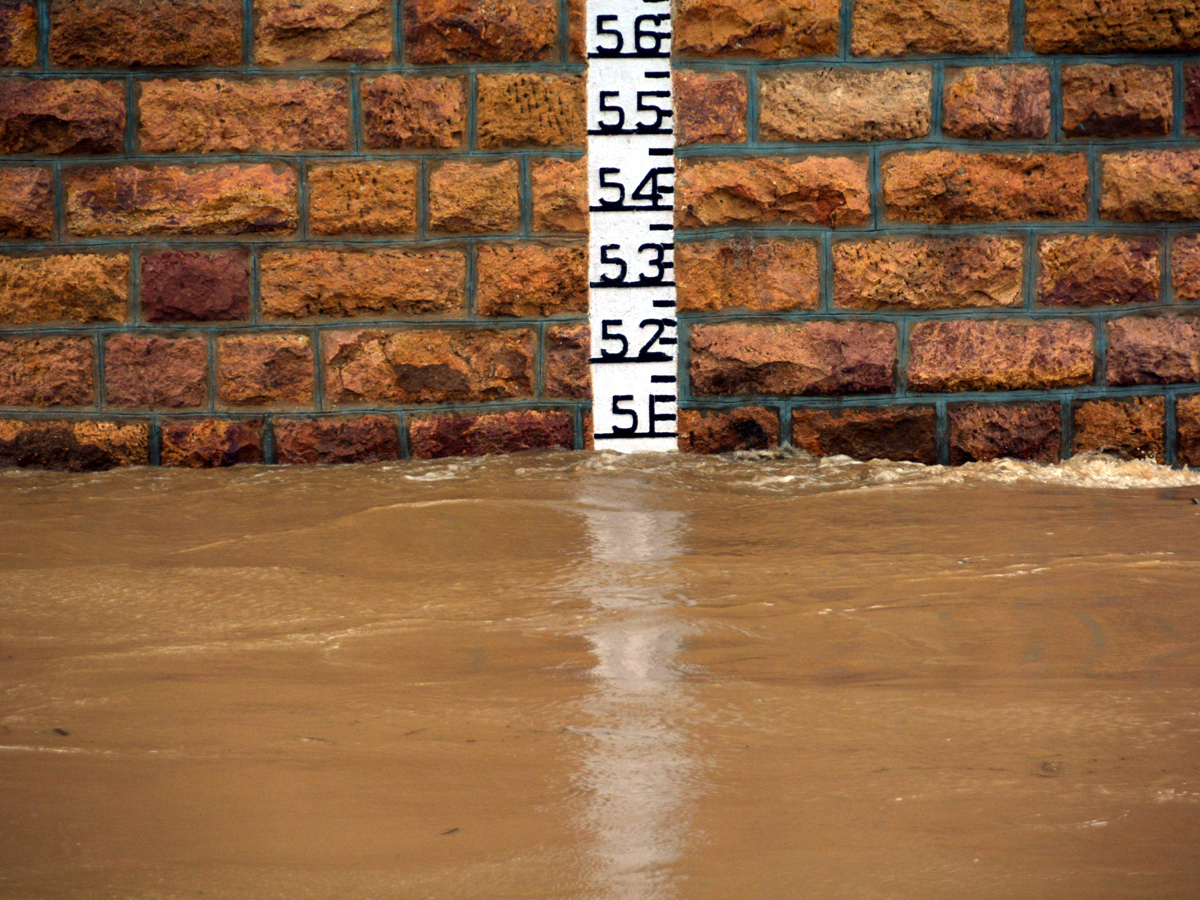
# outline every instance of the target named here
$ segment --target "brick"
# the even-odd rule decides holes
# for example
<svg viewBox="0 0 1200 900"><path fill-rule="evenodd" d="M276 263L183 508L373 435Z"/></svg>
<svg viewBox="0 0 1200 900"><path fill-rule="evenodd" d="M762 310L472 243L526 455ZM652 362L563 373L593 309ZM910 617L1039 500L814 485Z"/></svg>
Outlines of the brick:
<svg viewBox="0 0 1200 900"><path fill-rule="evenodd" d="M1200 394L1177 398L1176 404L1176 415L1178 427L1178 448L1179 462L1184 466L1200 467Z"/></svg>
<svg viewBox="0 0 1200 900"><path fill-rule="evenodd" d="M1086 65L1064 67L1062 74L1063 114L1063 134L1073 138L1103 138L1170 135L1173 121L1173 72L1168 66L1120 66Z"/></svg>
<svg viewBox="0 0 1200 900"><path fill-rule="evenodd" d="M250 254L245 250L199 251L168 251L144 253L141 259L141 283L139 296L143 319L155 323L195 321L199 322L228 321L248 318L250 311Z"/></svg>
<svg viewBox="0 0 1200 900"><path fill-rule="evenodd" d="M525 410L475 415L441 414L412 416L409 423L410 446L414 458L422 459L516 453L531 450L570 449L573 445L573 428L571 414L558 410Z"/></svg>
<svg viewBox="0 0 1200 900"><path fill-rule="evenodd" d="M842 455L861 460L881 459L918 462L931 465L937 462L936 423L936 410L929 406L895 406L874 408L844 408L831 410L809 409L794 409L792 415L792 444L817 457Z"/></svg>
<svg viewBox="0 0 1200 900"><path fill-rule="evenodd" d="M1173 289L1176 300L1189 302L1200 301L1200 234L1179 235L1175 238L1172 251Z"/></svg>
<svg viewBox="0 0 1200 900"><path fill-rule="evenodd" d="M1101 214L1103 218L1122 221L1180 221L1200 219L1200 150L1184 151L1138 151L1116 154L1104 154L1101 159L1102 169Z"/></svg>
<svg viewBox="0 0 1200 900"><path fill-rule="evenodd" d="M478 282L476 302L477 313L487 316L549 316L567 313L586 313L588 308L588 287L587 248L581 245L550 245L538 243L522 243L513 245L485 244L479 246L476 269Z"/></svg>
<svg viewBox="0 0 1200 900"><path fill-rule="evenodd" d="M1092 382L1094 367L1093 329L1090 323L1080 321L1008 320L987 321L967 320L922 322L913 326L910 340L909 385L913 390L946 392L963 391L1042 389L1082 385Z"/></svg>
<svg viewBox="0 0 1200 900"><path fill-rule="evenodd" d="M143 423L90 422L0 420L0 467L12 466L80 471L94 471L129 465L144 465L148 463L149 426Z"/></svg>
<svg viewBox="0 0 1200 900"><path fill-rule="evenodd" d="M81 168L64 172L68 231L79 236L114 235L208 235L277 234L294 232L298 225L296 173L291 169L267 164L241 166L220 164L199 166L126 166Z"/></svg>
<svg viewBox="0 0 1200 900"><path fill-rule="evenodd" d="M37 47L38 29L36 8L32 2L0 2L0 68L30 68L37 64Z"/></svg>
<svg viewBox="0 0 1200 900"><path fill-rule="evenodd" d="M747 138L746 118L748 99L748 91L745 79L735 72L716 73L683 70L674 72L675 139L678 146L705 143L744 143Z"/></svg>
<svg viewBox="0 0 1200 900"><path fill-rule="evenodd" d="M810 240L780 239L740 239L681 243L676 244L675 256L678 310L693 312L711 312L737 308L759 311L782 311L817 308L820 297L820 263L817 243Z"/></svg>
<svg viewBox="0 0 1200 900"><path fill-rule="evenodd" d="M190 468L211 468L264 462L261 421L231 421L207 419L203 420L165 422L162 430L161 464L167 466Z"/></svg>
<svg viewBox="0 0 1200 900"><path fill-rule="evenodd" d="M678 422L679 448L682 452L708 454L768 450L778 446L780 430L779 417L777 411L759 407L745 407L731 410L708 410L680 409Z"/></svg>
<svg viewBox="0 0 1200 900"><path fill-rule="evenodd" d="M1191 65L1184 68L1184 100L1185 104L1184 129L1187 134L1195 136L1200 133L1200 65Z"/></svg>
<svg viewBox="0 0 1200 900"><path fill-rule="evenodd" d="M415 234L417 230L417 164L408 162L389 163L344 163L312 166L309 170L309 214L310 232L319 235L354 234Z"/></svg>
<svg viewBox="0 0 1200 900"><path fill-rule="evenodd" d="M946 136L970 139L1011 140L1048 138L1050 128L1050 76L1048 67L1007 65L950 69L946 72L944 93L943 132Z"/></svg>
<svg viewBox="0 0 1200 900"><path fill-rule="evenodd" d="M1157 302L1159 298L1159 243L1158 238L1093 234L1041 237L1038 246L1040 268L1038 280L1038 302L1043 305L1094 306Z"/></svg>
<svg viewBox="0 0 1200 900"><path fill-rule="evenodd" d="M693 326L690 337L692 391L698 395L722 395L767 394L791 396L821 394L879 393L893 390L895 384L896 328L890 324L864 322L808 322L800 323L734 323Z"/></svg>
<svg viewBox="0 0 1200 900"><path fill-rule="evenodd" d="M416 329L397 331L332 332L324 335L323 343L326 377L326 394L330 401L340 405L384 402L407 403L440 403L460 401L487 401L531 396L533 387L534 352L532 332L524 330L445 329Z"/></svg>
<svg viewBox="0 0 1200 900"><path fill-rule="evenodd" d="M590 328L586 325L558 325L546 329L544 369L544 395L550 397L583 400L591 399L591 376L589 363L590 345Z"/></svg>
<svg viewBox="0 0 1200 900"><path fill-rule="evenodd" d="M107 404L118 407L169 408L199 407L206 402L208 390L208 355L207 340L199 337L170 337L126 335L107 338L105 345L105 392Z"/></svg>
<svg viewBox="0 0 1200 900"><path fill-rule="evenodd" d="M467 104L465 78L409 77L397 75L384 75L363 81L361 90L362 98L363 140L369 149L456 149L464 146Z"/></svg>
<svg viewBox="0 0 1200 900"><path fill-rule="evenodd" d="M1120 4L1095 0L1026 0L1027 45L1037 53L1085 53L1094 54L1122 52L1183 51L1200 49L1200 0L1121 0Z"/></svg>
<svg viewBox="0 0 1200 900"><path fill-rule="evenodd" d="M240 64L242 53L242 0L51 0L50 58L56 64L69 67L128 68L153 67L231 66Z"/></svg>
<svg viewBox="0 0 1200 900"><path fill-rule="evenodd" d="M870 221L870 193L868 185L868 165L865 157L834 157L814 156L723 159L694 158L678 161L676 185L676 223L679 228L714 227L736 223L755 224L817 224L833 227L863 225Z"/></svg>
<svg viewBox="0 0 1200 900"><path fill-rule="evenodd" d="M855 56L898 56L910 54L966 54L1003 53L1010 47L1010 0L908 0L899 4L893 0L855 0L851 28L851 50Z"/></svg>
<svg viewBox="0 0 1200 900"><path fill-rule="evenodd" d="M95 388L93 376L94 342L90 337L37 337L0 340L0 406L87 406L95 403Z"/></svg>
<svg viewBox="0 0 1200 900"><path fill-rule="evenodd" d="M116 153L123 150L126 113L124 85L120 82L89 79L36 80L13 79L0 81L0 154L70 154L75 155Z"/></svg>
<svg viewBox="0 0 1200 900"><path fill-rule="evenodd" d="M1060 406L1052 403L976 405L975 404L949 407L951 464L956 465L976 461L984 462L1002 458L1012 458L1045 463L1055 463L1060 459L1062 442Z"/></svg>
<svg viewBox="0 0 1200 900"><path fill-rule="evenodd" d="M1194 319L1170 317L1132 317L1113 320L1108 323L1107 385L1114 386L1200 382L1200 324Z"/></svg>
<svg viewBox="0 0 1200 900"><path fill-rule="evenodd" d="M0 256L0 321L11 326L41 322L117 322L125 320L128 314L130 283L130 256L126 253L113 254L57 254L45 256Z"/></svg>
<svg viewBox="0 0 1200 900"><path fill-rule="evenodd" d="M1024 240L1020 238L987 236L958 238L881 238L862 241L836 242L833 247L834 305L847 308L928 310L982 307L1014 307L1022 304Z"/></svg>
<svg viewBox="0 0 1200 900"><path fill-rule="evenodd" d="M570 61L582 62L586 60L586 6L587 0L567 0L568 6L568 57Z"/></svg>
<svg viewBox="0 0 1200 900"><path fill-rule="evenodd" d="M270 250L261 256L260 290L264 317L270 319L298 319L319 317L384 316L404 316L463 310L465 306L466 258L459 249L394 249L351 251L312 249Z"/></svg>
<svg viewBox="0 0 1200 900"><path fill-rule="evenodd" d="M932 69L923 67L910 69L890 68L838 68L786 71L760 78L760 139L768 141L810 142L891 140L924 137L930 134L931 113Z"/></svg>
<svg viewBox="0 0 1200 900"><path fill-rule="evenodd" d="M312 403L314 399L315 375L313 348L309 336L289 334L224 335L218 338L218 397L221 403L233 406L268 406Z"/></svg>
<svg viewBox="0 0 1200 900"><path fill-rule="evenodd" d="M388 416L370 416L309 419L276 419L274 429L278 462L284 464L325 464L368 463L396 459L399 455L399 440L397 422Z"/></svg>
<svg viewBox="0 0 1200 900"><path fill-rule="evenodd" d="M1073 447L1075 453L1100 452L1133 459L1151 458L1161 463L1165 462L1165 400L1161 397L1137 397L1124 400L1101 400L1078 402L1073 407L1074 434Z"/></svg>
<svg viewBox="0 0 1200 900"><path fill-rule="evenodd" d="M254 0L254 60L261 65L275 65L332 62L366 63L387 60L391 57L392 39L391 4L386 0Z"/></svg>
<svg viewBox="0 0 1200 900"><path fill-rule="evenodd" d="M555 0L513 0L500 4L483 0L408 0L404 5L404 38L408 63L414 64L466 63L473 62L522 62L554 59L557 40L557 5Z"/></svg>
<svg viewBox="0 0 1200 900"><path fill-rule="evenodd" d="M589 223L587 188L587 159L573 160L549 158L531 161L532 226L535 232L587 232Z"/></svg>
<svg viewBox="0 0 1200 900"><path fill-rule="evenodd" d="M838 51L840 12L838 0L677 0L675 7L673 50L677 55L707 57L749 57L763 59L778 59L836 55Z"/></svg>
<svg viewBox="0 0 1200 900"><path fill-rule="evenodd" d="M883 189L887 215L895 219L933 223L1077 220L1086 219L1089 178L1087 160L1083 154L1001 154L965 153L937 150L928 152L896 153L887 157L883 165Z"/></svg>
<svg viewBox="0 0 1200 900"><path fill-rule="evenodd" d="M586 142L586 105L585 82L582 76L567 76L515 73L492 75L482 74L478 76L478 147L483 150L491 150L526 147L583 147Z"/></svg>
<svg viewBox="0 0 1200 900"><path fill-rule="evenodd" d="M53 196L49 169L30 167L0 167L0 239L14 240L51 238L54 232Z"/></svg>
<svg viewBox="0 0 1200 900"><path fill-rule="evenodd" d="M429 177L429 224L432 231L457 233L512 232L520 227L520 172L518 161L509 159L494 163L464 162L443 163L432 170Z"/></svg>

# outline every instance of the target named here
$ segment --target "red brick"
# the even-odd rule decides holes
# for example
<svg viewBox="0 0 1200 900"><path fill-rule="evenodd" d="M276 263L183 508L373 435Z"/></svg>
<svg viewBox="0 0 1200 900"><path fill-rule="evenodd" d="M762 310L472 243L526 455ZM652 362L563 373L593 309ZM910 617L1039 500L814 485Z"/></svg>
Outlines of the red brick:
<svg viewBox="0 0 1200 900"><path fill-rule="evenodd" d="M1179 397L1176 402L1176 415L1178 426L1178 440L1179 462L1184 466L1200 467L1200 395L1192 395L1184 397Z"/></svg>
<svg viewBox="0 0 1200 900"><path fill-rule="evenodd" d="M41 239L53 237L54 232L53 200L50 173L48 169L29 167L0 167L0 239Z"/></svg>
<svg viewBox="0 0 1200 900"><path fill-rule="evenodd" d="M1185 106L1184 129L1187 134L1194 135L1200 134L1200 65L1190 65L1185 67L1184 96Z"/></svg>
<svg viewBox="0 0 1200 900"><path fill-rule="evenodd" d="M1117 319L1108 323L1107 384L1115 386L1200 382L1200 324L1195 319L1170 317L1131 317Z"/></svg>
<svg viewBox="0 0 1200 900"><path fill-rule="evenodd" d="M502 4L479 0L408 0L404 5L404 37L407 59L410 64L466 63L473 62L522 62L554 59L557 40L557 5L555 0L511 0Z"/></svg>
<svg viewBox="0 0 1200 900"><path fill-rule="evenodd" d="M781 311L817 308L820 296L820 269L818 245L813 240L781 239L748 239L676 243L675 260L679 311L718 311L726 309L743 308L758 311Z"/></svg>
<svg viewBox="0 0 1200 900"><path fill-rule="evenodd" d="M716 73L684 70L674 72L674 93L676 144L680 146L702 143L744 143L747 138L746 117L748 101L748 92L745 79L737 72Z"/></svg>
<svg viewBox="0 0 1200 900"><path fill-rule="evenodd" d="M943 132L946 136L970 139L996 139L1000 140L1045 139L1050 135L1050 76L1048 67L1003 65L954 69L947 70L944 97Z"/></svg>
<svg viewBox="0 0 1200 900"><path fill-rule="evenodd" d="M125 89L121 82L86 79L40 80L11 79L0 81L0 154L100 154L120 152L124 148L125 108Z"/></svg>
<svg viewBox="0 0 1200 900"><path fill-rule="evenodd" d="M389 416L371 416L310 419L276 419L274 426L278 462L284 464L321 464L368 463L396 459L399 455L399 442L397 422Z"/></svg>
<svg viewBox="0 0 1200 900"><path fill-rule="evenodd" d="M1159 242L1155 237L1092 234L1043 237L1039 242L1040 271L1038 281L1038 302L1045 305L1092 306L1158 302L1159 298Z"/></svg>
<svg viewBox="0 0 1200 900"><path fill-rule="evenodd" d="M93 376L94 343L91 337L32 337L0 340L0 406L87 406L95 403L95 388Z"/></svg>
<svg viewBox="0 0 1200 900"><path fill-rule="evenodd" d="M0 467L12 466L57 469L73 471L93 471L128 465L145 465L148 461L149 427L144 423L75 421L36 421L0 420Z"/></svg>
<svg viewBox="0 0 1200 900"><path fill-rule="evenodd" d="M16 0L16 2L0 2L0 68L30 68L37 64L37 41L38 35L37 12L33 3Z"/></svg>
<svg viewBox="0 0 1200 900"><path fill-rule="evenodd" d="M313 350L309 336L288 334L224 335L218 338L218 396L221 403L233 406L270 406L312 403L314 398L315 375Z"/></svg>
<svg viewBox="0 0 1200 900"><path fill-rule="evenodd" d="M1173 288L1176 300L1187 302L1200 301L1200 234L1186 234L1175 237L1172 252Z"/></svg>
<svg viewBox="0 0 1200 900"><path fill-rule="evenodd" d="M206 402L208 389L208 356L207 341L199 337L176 338L153 336L118 335L107 339L105 346L105 390L107 404L118 407L165 408L199 407Z"/></svg>
<svg viewBox="0 0 1200 900"><path fill-rule="evenodd" d="M792 444L818 457L843 455L862 460L881 459L918 462L931 465L937 462L936 429L936 410L929 406L895 406L878 408L794 409L792 415Z"/></svg>
<svg viewBox="0 0 1200 900"><path fill-rule="evenodd" d="M590 328L586 325L559 325L546 329L544 369L545 375L543 396L581 400L591 400L591 377L589 361L590 349Z"/></svg>
<svg viewBox="0 0 1200 900"><path fill-rule="evenodd" d="M128 68L151 67L230 66L239 64L242 56L242 0L51 0L50 58L56 64L69 67Z"/></svg>
<svg viewBox="0 0 1200 900"><path fill-rule="evenodd" d="M1038 53L1085 53L1092 54L1130 52L1181 51L1200 49L1200 0L1122 0L1118 4L1094 0L1026 0L1027 46Z"/></svg>
<svg viewBox="0 0 1200 900"><path fill-rule="evenodd" d="M586 142L586 103L585 82L582 76L543 75L530 73L508 73L493 75L478 75L478 147L483 150L491 150L526 147L583 147Z"/></svg>
<svg viewBox="0 0 1200 900"><path fill-rule="evenodd" d="M414 234L417 229L417 164L408 162L389 163L344 163L312 166L309 171L309 220L312 233L320 235L347 234Z"/></svg>
<svg viewBox="0 0 1200 900"><path fill-rule="evenodd" d="M760 139L767 141L816 142L891 140L925 137L930 133L933 74L929 67L914 68L843 68L788 70L760 77Z"/></svg>
<svg viewBox="0 0 1200 900"><path fill-rule="evenodd" d="M780 429L778 412L760 407L746 407L730 410L705 410L683 409L679 410L679 450L690 453L712 454L773 449L778 446Z"/></svg>
<svg viewBox="0 0 1200 900"><path fill-rule="evenodd" d="M231 421L207 419L165 423L162 429L161 465L191 468L208 468L264 462L261 421Z"/></svg>
<svg viewBox="0 0 1200 900"><path fill-rule="evenodd" d="M1008 404L951 406L949 410L951 464L956 465L974 461L989 461L1005 457L1053 464L1060 459L1062 440L1060 406L1050 403L1027 404Z"/></svg>
<svg viewBox="0 0 1200 900"><path fill-rule="evenodd" d="M573 432L572 417L568 412L556 410L524 410L476 415L440 414L412 416L409 421L410 445L413 457L420 459L512 453L532 450L569 449L573 446Z"/></svg>
<svg viewBox="0 0 1200 900"><path fill-rule="evenodd" d="M1165 463L1165 400L1161 397L1138 397L1128 399L1087 401L1074 404L1074 452L1101 452L1134 459L1151 458Z"/></svg>
<svg viewBox="0 0 1200 900"><path fill-rule="evenodd" d="M250 286L250 261L248 252L240 250L214 251L169 251L145 253L141 259L141 284L139 297L143 316L147 322L220 321L243 319L249 317Z"/></svg>
<svg viewBox="0 0 1200 900"><path fill-rule="evenodd" d="M974 320L920 322L913 326L910 340L909 385L913 390L946 392L957 391L1013 390L1064 387L1091 383L1094 370L1093 329L1086 321Z"/></svg>
<svg viewBox="0 0 1200 900"><path fill-rule="evenodd" d="M872 0L856 0L853 8L851 48L855 56L899 56L909 54L963 54L1002 53L1010 47L1010 0Z"/></svg>
<svg viewBox="0 0 1200 900"><path fill-rule="evenodd" d="M434 168L429 177L429 224L432 231L454 233L511 232L520 228L520 210L519 201L520 179L519 165L516 160L504 160L496 163L462 162L444 163Z"/></svg>
<svg viewBox="0 0 1200 900"><path fill-rule="evenodd" d="M254 0L254 29L255 61L262 65L273 65L336 62L363 63L390 59L392 46L391 3L386 0Z"/></svg>
<svg viewBox="0 0 1200 900"><path fill-rule="evenodd" d="M409 77L397 75L385 75L362 82L363 137L367 147L373 149L455 149L464 146L467 104L465 78Z"/></svg>
<svg viewBox="0 0 1200 900"><path fill-rule="evenodd" d="M719 57L748 57L766 59L782 59L812 56L832 56L838 52L840 0L677 0L675 7L673 51L684 56Z"/></svg>
<svg viewBox="0 0 1200 900"><path fill-rule="evenodd" d="M11 326L43 322L87 322L124 321L128 314L130 283L130 258L128 253L113 254L58 254L43 256L0 255L0 321Z"/></svg>
<svg viewBox="0 0 1200 900"><path fill-rule="evenodd" d="M574 312L586 314L588 306L587 248L581 245L549 245L537 243L523 243L510 245L492 244L479 245L477 262L477 313L487 316L548 316Z"/></svg>
<svg viewBox="0 0 1200 900"><path fill-rule="evenodd" d="M550 158L531 162L531 186L533 230L539 232L588 232L587 166L586 159L572 160Z"/></svg>
<svg viewBox="0 0 1200 900"><path fill-rule="evenodd" d="M1069 137L1115 137L1160 136L1170 134L1173 120L1173 74L1170 67L1085 65L1065 68L1062 73L1063 107L1063 133Z"/></svg>
<svg viewBox="0 0 1200 900"><path fill-rule="evenodd" d="M1102 155L1101 214L1103 218L1124 221L1182 221L1200 219L1200 150L1182 151L1138 151Z"/></svg>

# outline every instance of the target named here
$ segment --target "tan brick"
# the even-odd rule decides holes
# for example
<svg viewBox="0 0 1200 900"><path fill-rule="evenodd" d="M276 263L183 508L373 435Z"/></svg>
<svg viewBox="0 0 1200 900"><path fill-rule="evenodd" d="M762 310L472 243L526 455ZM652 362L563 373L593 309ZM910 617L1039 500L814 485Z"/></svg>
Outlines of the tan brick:
<svg viewBox="0 0 1200 900"><path fill-rule="evenodd" d="M1175 238L1172 252L1173 290L1176 300L1189 302L1200 301L1200 234L1185 234Z"/></svg>
<svg viewBox="0 0 1200 900"><path fill-rule="evenodd" d="M1040 264L1038 283L1038 302L1046 305L1091 306L1157 302L1159 298L1159 240L1151 237L1092 234L1043 237L1038 244Z"/></svg>
<svg viewBox="0 0 1200 900"><path fill-rule="evenodd" d="M341 163L326 165L313 165L309 170L309 220L311 233L321 235L350 234L415 234L417 230L417 164L409 162L389 163Z"/></svg>
<svg viewBox="0 0 1200 900"><path fill-rule="evenodd" d="M141 280L139 298L143 317L147 322L224 321L248 318L250 295L250 259L247 250L210 251L168 251L143 253L141 260Z"/></svg>
<svg viewBox="0 0 1200 900"><path fill-rule="evenodd" d="M124 85L120 82L89 79L37 80L12 79L0 81L0 154L69 154L73 155L117 153L123 150L126 113Z"/></svg>
<svg viewBox="0 0 1200 900"><path fill-rule="evenodd" d="M210 468L263 462L262 421L230 421L207 419L203 420L174 421L163 424L161 459L162 465L189 468Z"/></svg>
<svg viewBox="0 0 1200 900"><path fill-rule="evenodd" d="M1007 65L950 69L946 73L944 95L943 133L948 136L970 139L1046 139L1050 134L1050 76L1048 67Z"/></svg>
<svg viewBox="0 0 1200 900"><path fill-rule="evenodd" d="M336 62L360 63L387 60L391 57L392 39L391 4L386 0L254 0L254 28L255 62L264 65L273 65Z"/></svg>
<svg viewBox="0 0 1200 900"><path fill-rule="evenodd" d="M126 253L113 254L58 254L46 256L0 256L0 321L11 326L42 322L117 322L125 320L128 314L130 283L130 256Z"/></svg>
<svg viewBox="0 0 1200 900"><path fill-rule="evenodd" d="M820 297L820 268L818 247L815 241L788 239L742 239L676 243L675 254L678 310L683 311L706 312L737 308L759 311L781 311L817 308Z"/></svg>
<svg viewBox="0 0 1200 900"><path fill-rule="evenodd" d="M851 29L851 50L855 56L897 56L909 54L976 54L1005 52L1010 47L1010 0L907 0L899 3L894 0L855 0Z"/></svg>
<svg viewBox="0 0 1200 900"><path fill-rule="evenodd" d="M50 58L55 64L71 67L131 68L151 67L230 66L240 64L242 52L242 0L51 0Z"/></svg>
<svg viewBox="0 0 1200 900"><path fill-rule="evenodd" d="M483 0L408 0L403 4L404 20L404 37L407 59L410 64L466 63L471 62L522 62L554 59L557 40L557 5L555 0L513 0L500 4Z"/></svg>
<svg viewBox="0 0 1200 900"><path fill-rule="evenodd" d="M524 410L480 415L440 414L412 416L409 421L410 445L413 457L418 459L505 454L532 450L569 449L573 446L573 426L571 414L560 410Z"/></svg>
<svg viewBox="0 0 1200 900"><path fill-rule="evenodd" d="M590 328L586 325L560 325L547 328L545 342L545 370L544 395L548 397L587 400L591 399L591 376L589 363L590 345Z"/></svg>
<svg viewBox="0 0 1200 900"><path fill-rule="evenodd" d="M679 450L689 453L712 454L773 449L779 445L780 426L778 412L757 406L735 409L706 410L684 409L679 410Z"/></svg>
<svg viewBox="0 0 1200 900"><path fill-rule="evenodd" d="M588 308L588 284L587 247L580 245L550 245L539 243L522 243L511 245L487 244L479 246L477 261L477 313L487 316L549 316L567 313L586 313Z"/></svg>
<svg viewBox="0 0 1200 900"><path fill-rule="evenodd" d="M832 56L838 52L839 26L839 0L675 0L673 51L683 56L722 57L742 56L765 59L781 59L814 56Z"/></svg>
<svg viewBox="0 0 1200 900"><path fill-rule="evenodd" d="M363 139L367 147L373 149L455 149L464 146L467 104L465 79L456 77L411 77L396 75L385 75L362 82Z"/></svg>
<svg viewBox="0 0 1200 900"><path fill-rule="evenodd" d="M464 162L444 163L434 168L429 177L429 222L431 230L452 233L515 232L520 226L520 169L516 160L504 160L496 163Z"/></svg>
<svg viewBox="0 0 1200 900"><path fill-rule="evenodd" d="M951 464L956 465L976 461L984 462L1006 457L1045 463L1055 463L1060 459L1062 443L1061 412L1058 403L1031 403L1027 404L976 404L951 406L949 410Z"/></svg>
<svg viewBox="0 0 1200 900"><path fill-rule="evenodd" d="M1108 323L1107 384L1114 386L1200 382L1200 323L1193 318L1161 317L1133 317L1116 319Z"/></svg>
<svg viewBox="0 0 1200 900"><path fill-rule="evenodd" d="M756 224L817 224L835 227L867 224L870 219L870 193L868 185L868 165L865 157L835 157L814 156L723 159L700 158L680 160L676 182L676 223L679 228L712 227L737 223Z"/></svg>
<svg viewBox="0 0 1200 900"><path fill-rule="evenodd" d="M1063 110L1063 133L1069 137L1125 137L1167 135L1171 132L1173 117L1173 73L1169 66L1120 66L1087 65L1064 67L1062 74Z"/></svg>
<svg viewBox="0 0 1200 900"><path fill-rule="evenodd" d="M883 238L835 243L833 247L834 298L836 306L849 308L930 310L978 307L1014 307L1022 304L1024 240L1020 238L990 237L956 238Z"/></svg>
<svg viewBox="0 0 1200 900"><path fill-rule="evenodd" d="M314 398L315 375L313 350L309 336L290 334L225 335L218 338L218 398L224 404L232 406L269 406L311 403Z"/></svg>
<svg viewBox="0 0 1200 900"><path fill-rule="evenodd" d="M1053 388L1091 383L1094 369L1093 329L1090 323L1078 321L1009 320L924 321L913 326L910 340L909 385L913 390L946 392Z"/></svg>
<svg viewBox="0 0 1200 900"><path fill-rule="evenodd" d="M531 396L533 387L534 344L532 331L523 330L445 329L416 329L395 331L327 332L323 337L327 399L338 405L373 403L442 403L460 401L487 401Z"/></svg>
<svg viewBox="0 0 1200 900"><path fill-rule="evenodd" d="M1120 52L1179 51L1200 49L1200 0L1122 0L1118 3L1102 3L1097 0L1026 0L1027 45L1037 53L1085 53L1094 54Z"/></svg>
<svg viewBox="0 0 1200 900"><path fill-rule="evenodd" d="M105 345L105 402L114 407L162 408L198 407L206 403L208 390L208 342L202 337L172 337L119 335L107 339Z"/></svg>
<svg viewBox="0 0 1200 900"><path fill-rule="evenodd" d="M28 239L51 238L54 233L53 199L50 173L48 169L31 167L0 167L0 239Z"/></svg>
<svg viewBox="0 0 1200 900"><path fill-rule="evenodd" d="M30 68L37 64L37 49L38 29L36 8L32 2L5 2L0 5L0 68Z"/></svg>
<svg viewBox="0 0 1200 900"><path fill-rule="evenodd" d="M1200 219L1200 150L1138 151L1102 155L1101 215L1104 219L1125 221L1179 221Z"/></svg>
<svg viewBox="0 0 1200 900"><path fill-rule="evenodd" d="M149 426L144 423L75 421L36 421L0 420L0 467L12 466L57 469L73 471L93 471L128 465L144 465L148 462Z"/></svg>
<svg viewBox="0 0 1200 900"><path fill-rule="evenodd" d="M965 153L936 150L924 152L899 153L888 156L883 165L883 189L887 215L895 219L933 223L999 222L1003 221L1080 220L1086 219L1089 178L1087 160L1083 154L1011 154Z"/></svg>
<svg viewBox="0 0 1200 900"><path fill-rule="evenodd" d="M931 465L937 462L936 425L936 410L930 406L894 406L871 408L848 407L832 410L810 409L794 409L792 415L792 444L817 457L842 455L861 460L881 459L918 462Z"/></svg>
<svg viewBox="0 0 1200 900"><path fill-rule="evenodd" d="M1073 410L1074 430L1073 448L1076 453L1099 452L1117 455L1126 458L1152 458L1161 463L1165 462L1165 400L1161 397L1138 397L1118 400L1099 400L1076 403Z"/></svg>
<svg viewBox="0 0 1200 900"><path fill-rule="evenodd" d="M550 158L531 162L532 225L535 232L588 232L587 166L586 159L572 160Z"/></svg>
<svg viewBox="0 0 1200 900"><path fill-rule="evenodd" d="M745 79L736 72L717 73L682 70L674 72L674 118L676 144L680 146L703 143L744 143L747 138L746 118L748 99L748 91Z"/></svg>
<svg viewBox="0 0 1200 900"><path fill-rule="evenodd" d="M1200 394L1177 398L1176 413L1178 428L1178 442L1179 462L1183 465L1200 468Z"/></svg>
<svg viewBox="0 0 1200 900"><path fill-rule="evenodd" d="M388 416L371 416L310 419L277 419L274 424L278 462L284 464L325 464L366 463L396 459L399 455L399 434L396 420Z"/></svg>
<svg viewBox="0 0 1200 900"><path fill-rule="evenodd" d="M932 69L922 67L874 69L839 68L786 71L760 77L760 138L767 141L817 142L822 141L867 141L924 137L930 134L931 112Z"/></svg>
<svg viewBox="0 0 1200 900"><path fill-rule="evenodd" d="M524 73L495 74L478 76L478 144L480 149L491 150L524 147L582 147L586 142L586 105L585 82L582 76L565 76Z"/></svg>
<svg viewBox="0 0 1200 900"><path fill-rule="evenodd" d="M91 337L32 337L0 340L0 406L89 406L95 403L95 386L93 377L94 343Z"/></svg>
<svg viewBox="0 0 1200 900"><path fill-rule="evenodd" d="M465 310L466 256L460 249L387 249L367 251L347 251L316 249L269 250L260 257L262 314L269 319L295 319L319 317L380 316L404 316Z"/></svg>

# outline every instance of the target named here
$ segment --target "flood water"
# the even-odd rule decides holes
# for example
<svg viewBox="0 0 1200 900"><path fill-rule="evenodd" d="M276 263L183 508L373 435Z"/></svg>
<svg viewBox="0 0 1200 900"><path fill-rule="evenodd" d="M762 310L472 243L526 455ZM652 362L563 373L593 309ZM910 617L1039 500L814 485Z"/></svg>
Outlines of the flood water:
<svg viewBox="0 0 1200 900"><path fill-rule="evenodd" d="M1200 504L1200 474L1091 458L1048 469L1008 462L952 469L802 458L627 458L580 453L331 469L132 470L90 475L0 473L0 898L359 898L674 900L1193 898L1200 896Z"/></svg>

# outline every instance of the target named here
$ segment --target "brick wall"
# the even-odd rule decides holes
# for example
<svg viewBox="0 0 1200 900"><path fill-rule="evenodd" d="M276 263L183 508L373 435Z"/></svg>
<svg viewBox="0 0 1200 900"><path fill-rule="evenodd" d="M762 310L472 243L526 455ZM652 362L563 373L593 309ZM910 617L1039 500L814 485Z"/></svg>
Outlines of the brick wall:
<svg viewBox="0 0 1200 900"><path fill-rule="evenodd" d="M576 0L0 0L0 464L89 468L128 463L340 462L585 446L588 409L583 3ZM1049 461L1094 448L1200 466L1200 0L675 0L678 154L676 191L683 448L706 452L792 443L813 452L955 463L1004 455Z"/></svg>

